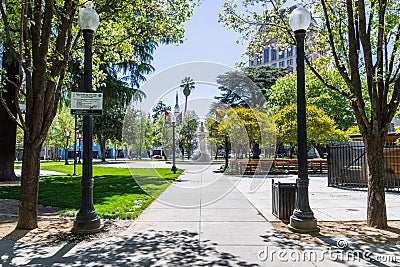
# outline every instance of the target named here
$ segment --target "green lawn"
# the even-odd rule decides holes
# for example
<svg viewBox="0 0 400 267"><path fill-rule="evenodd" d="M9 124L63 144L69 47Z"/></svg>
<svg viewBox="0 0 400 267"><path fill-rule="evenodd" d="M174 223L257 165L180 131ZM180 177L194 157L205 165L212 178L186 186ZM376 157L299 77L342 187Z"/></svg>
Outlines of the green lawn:
<svg viewBox="0 0 400 267"><path fill-rule="evenodd" d="M183 170L178 170L176 174L171 173L170 169L135 169L103 167L93 165L94 191L94 205L96 210L100 217L105 218L132 219L136 218L139 214L181 174ZM65 216L74 216L79 209L81 200L81 176L54 176L40 178L39 197L39 204L46 206L54 206L61 209L59 214ZM47 170L56 171L69 174L73 173L73 165L65 165L62 161L57 164L53 163L41 163L41 170ZM0 189L0 198L15 199L19 199L19 186L2 186ZM81 174L81 165L77 165L77 173Z"/></svg>

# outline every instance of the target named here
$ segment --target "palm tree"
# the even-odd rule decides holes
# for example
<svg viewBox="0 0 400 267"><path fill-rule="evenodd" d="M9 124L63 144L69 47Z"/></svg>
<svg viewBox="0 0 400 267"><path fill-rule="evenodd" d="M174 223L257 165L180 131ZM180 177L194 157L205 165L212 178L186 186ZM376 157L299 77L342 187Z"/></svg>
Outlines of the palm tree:
<svg viewBox="0 0 400 267"><path fill-rule="evenodd" d="M187 101L189 94L190 96L191 91L195 89L195 83L191 77L184 77L181 83L182 84L179 86L183 88L183 92L185 96L185 105L184 112L186 115L187 107Z"/></svg>

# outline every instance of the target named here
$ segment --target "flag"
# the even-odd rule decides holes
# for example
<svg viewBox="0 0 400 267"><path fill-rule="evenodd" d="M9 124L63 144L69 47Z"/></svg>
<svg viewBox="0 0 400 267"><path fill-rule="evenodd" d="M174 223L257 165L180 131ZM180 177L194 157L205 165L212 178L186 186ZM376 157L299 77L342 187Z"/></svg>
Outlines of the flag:
<svg viewBox="0 0 400 267"><path fill-rule="evenodd" d="M170 124L171 123L171 119L170 115L166 109L164 109L165 121L166 124Z"/></svg>
<svg viewBox="0 0 400 267"><path fill-rule="evenodd" d="M216 120L217 122L221 122L222 121L222 117L220 113L217 111L216 112Z"/></svg>
<svg viewBox="0 0 400 267"><path fill-rule="evenodd" d="M182 112L181 112L177 115L176 119L176 123L178 124L182 123Z"/></svg>

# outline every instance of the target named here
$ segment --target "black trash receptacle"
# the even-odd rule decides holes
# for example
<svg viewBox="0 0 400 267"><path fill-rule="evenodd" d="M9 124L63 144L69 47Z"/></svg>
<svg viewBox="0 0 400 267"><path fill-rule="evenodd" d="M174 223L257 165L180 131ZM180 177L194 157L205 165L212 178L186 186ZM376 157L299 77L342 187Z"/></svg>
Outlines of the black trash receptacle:
<svg viewBox="0 0 400 267"><path fill-rule="evenodd" d="M293 210L295 209L297 193L297 188L296 183L274 183L274 180L272 180L272 212L275 216L281 220L286 222L290 220L290 216L293 214Z"/></svg>

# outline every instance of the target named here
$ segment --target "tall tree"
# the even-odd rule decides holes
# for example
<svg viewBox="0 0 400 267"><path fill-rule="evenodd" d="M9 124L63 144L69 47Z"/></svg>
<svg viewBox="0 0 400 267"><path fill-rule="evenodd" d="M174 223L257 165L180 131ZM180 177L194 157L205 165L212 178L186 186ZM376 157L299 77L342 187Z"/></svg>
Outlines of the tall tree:
<svg viewBox="0 0 400 267"><path fill-rule="evenodd" d="M357 124L351 106L351 102L335 91L331 90L324 85L316 76L309 72L309 76L306 82L306 100L308 105L313 105L325 111L328 116L334 120L338 128L345 130ZM296 103L296 74L291 74L286 76L279 78L271 88L271 92L268 101L268 105L270 109L274 114L286 106ZM338 78L340 77L339 73L331 73L330 76L339 80L337 83L342 82ZM346 86L343 80L343 87Z"/></svg>
<svg viewBox="0 0 400 267"><path fill-rule="evenodd" d="M156 106L152 109L152 113L153 122L156 122L161 115L165 115L164 114L165 111L170 112L171 110L171 106L168 106L161 101L159 101Z"/></svg>
<svg viewBox="0 0 400 267"><path fill-rule="evenodd" d="M64 104L60 104L57 113L49 130L47 134L44 142L44 146L52 146L58 148L65 147L65 138L63 134L64 130L68 130L71 134L71 143L75 142L74 137L75 137L74 132L74 116L70 114L70 109Z"/></svg>
<svg viewBox="0 0 400 267"><path fill-rule="evenodd" d="M228 167L228 161L229 157L228 156L230 152L231 146L229 136L223 123L216 119L211 119L210 115L206 121L206 127L208 131L208 138L211 144L215 149L216 151L215 158L217 161L218 154L218 150L224 148L225 152L225 159L224 172Z"/></svg>
<svg viewBox="0 0 400 267"><path fill-rule="evenodd" d="M148 149L150 149L152 144L151 138L153 133L151 127L148 114L147 114L141 110L136 110L132 106L127 109L126 114L124 119L123 136L123 142L127 144L131 148L133 153L135 154L137 158L141 159L142 154Z"/></svg>
<svg viewBox="0 0 400 267"><path fill-rule="evenodd" d="M26 113L24 117L16 104L18 120L13 116L15 122L19 122L24 131L24 152L23 156L19 212L17 229L32 229L37 227L37 213L40 163L40 152L47 133L56 113L66 75L67 64L73 51L78 55L82 55L80 33L76 25L76 17L78 9L83 2L71 0L57 1L43 1L11 0L0 5L0 11L2 22L2 36L4 40L4 45L14 59L20 66L19 72L20 78L17 85L17 89L24 90L26 105ZM181 42L183 35L183 24L192 14L193 5L191 0L181 0L171 1L167 0L157 1L144 0L139 3L130 1L97 1L101 24L96 34L94 63L95 69L99 62L97 55L105 56L112 65L121 62L125 62L134 55L135 48L133 44L147 37L146 43L151 41L158 42L165 40L169 42ZM15 33L10 25L18 25L19 32Z"/></svg>
<svg viewBox="0 0 400 267"><path fill-rule="evenodd" d="M16 146L16 139L17 123L12 118L9 113L16 118L17 113L18 97L18 84L20 83L19 62L11 56L7 47L3 47L2 66L5 73L2 78L4 86L0 93L1 93L0 99L2 100L0 104L0 126L0 143L2 144L0 147L0 181L9 181L16 180L17 178L14 172L14 166Z"/></svg>
<svg viewBox="0 0 400 267"><path fill-rule="evenodd" d="M247 151L251 150L253 159L259 159L260 152L262 147L266 147L275 143L275 131L272 118L265 112L252 108L239 107L235 108L230 108L223 111L220 111L222 116L227 118L217 125L211 120L207 122L208 130L212 132L211 137L216 140L223 140L228 136L233 149L235 149L235 153L239 153L241 151ZM220 138L217 137L221 134Z"/></svg>
<svg viewBox="0 0 400 267"><path fill-rule="evenodd" d="M16 137L17 125L11 117L17 117L17 109L19 93L18 86L21 82L22 76L20 73L21 64L16 58L12 56L12 49L9 48L9 44L4 43L1 50L2 54L2 65L3 73L2 78L4 89L0 93L0 100L4 100L0 105L0 125L6 125L9 127L0 127L0 142L2 145L0 149L0 181L13 180L17 178L14 172L14 166L16 142ZM9 26L10 34L17 36L20 29L18 24L13 24ZM20 13L18 6L10 8L10 14L16 14Z"/></svg>
<svg viewBox="0 0 400 267"><path fill-rule="evenodd" d="M400 47L400 26L398 22L400 18L400 2L395 0L370 0L366 1L350 0L333 1L319 0L312 3L311 9L317 19L312 28L312 38L309 38L309 53L314 51L325 54L322 59L324 67L334 65L347 85L345 89L339 88L322 73L310 60L306 58L307 63L316 76L329 88L340 93L351 102L352 108L366 148L369 172L368 185L368 201L367 222L369 226L380 228L387 228L387 218L385 196L385 186L383 149L389 125L398 107L400 98L400 56L398 52ZM258 52L264 40L277 37L284 44L284 40L293 42L294 38L288 23L288 17L289 9L281 7L288 1L269 0L261 3L257 0L242 1L246 8L257 2L264 6L264 11L257 14L238 14L239 6L229 0L224 5L224 11L219 18L227 26L241 32L245 37L260 40L257 45L250 46ZM368 98L372 109L368 112L364 95ZM363 90L363 79L365 80L367 90ZM257 25L258 29L251 27L249 22ZM263 25L263 32L259 31L259 25Z"/></svg>
<svg viewBox="0 0 400 267"><path fill-rule="evenodd" d="M106 158L106 145L109 140L113 142L118 141L122 141L122 131L125 111L130 102L136 100L141 99L146 96L141 90L133 89L126 83L118 79L116 71L112 68L104 68L103 72L105 73L106 77L103 85L98 88L99 91L103 92L104 103L103 108L103 115L99 116L95 116L93 121L94 125L93 129L93 133L101 149L102 162L105 162Z"/></svg>
<svg viewBox="0 0 400 267"><path fill-rule="evenodd" d="M182 153L182 155L184 155L184 151L187 151L188 159L190 158L190 155L192 151L192 142L196 136L196 132L198 128L200 121L198 115L193 111L188 111L183 117L182 123L177 130L178 134L178 141L179 147Z"/></svg>
<svg viewBox="0 0 400 267"><path fill-rule="evenodd" d="M244 68L240 71L229 72L218 76L217 83L221 85L219 89L221 92L221 96L214 97L220 102L228 105L232 107L240 106L247 107L254 107L258 105L263 105L269 96L271 87L274 85L277 79L284 76L289 73L290 69L288 68L276 68L269 66L258 66L254 67L248 67ZM265 99L260 99L261 96Z"/></svg>
<svg viewBox="0 0 400 267"><path fill-rule="evenodd" d="M101 158L102 162L106 162L106 150L107 142L109 141L113 142L122 140L122 135L123 123L125 112L125 108L117 106L110 110L105 110L102 116L96 116L93 121L94 131L93 133L97 143L99 144L101 152Z"/></svg>
<svg viewBox="0 0 400 267"><path fill-rule="evenodd" d="M185 97L185 102L184 113L188 112L187 111L187 103L188 97L191 93L191 91L195 89L195 83L192 78L187 76L182 79L180 87L183 88L183 92Z"/></svg>
<svg viewBox="0 0 400 267"><path fill-rule="evenodd" d="M310 143L324 144L326 140L341 140L345 139L345 133L334 126L334 122L323 110L318 108L315 106L307 106L306 112L307 114L307 136ZM274 119L276 127L277 137L277 146L281 143L297 143L297 109L296 104L291 104L293 105L286 106L274 115Z"/></svg>

